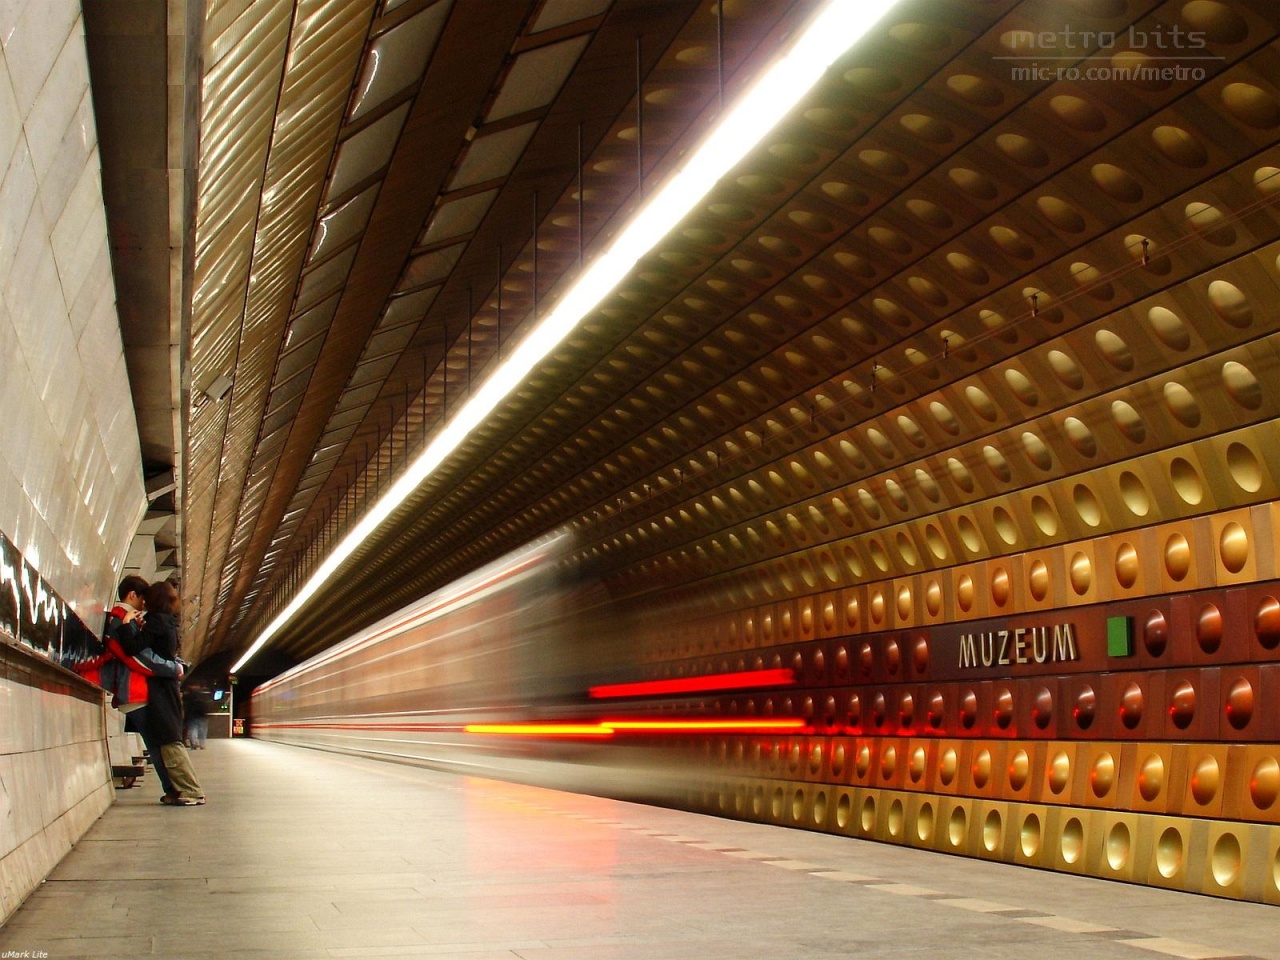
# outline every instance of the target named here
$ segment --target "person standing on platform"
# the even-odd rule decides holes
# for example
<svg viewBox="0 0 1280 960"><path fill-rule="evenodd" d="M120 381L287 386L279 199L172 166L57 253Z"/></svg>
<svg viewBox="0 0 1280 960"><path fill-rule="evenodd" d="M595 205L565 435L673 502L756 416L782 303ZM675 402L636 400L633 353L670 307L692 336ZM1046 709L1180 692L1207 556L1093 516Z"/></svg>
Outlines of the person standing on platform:
<svg viewBox="0 0 1280 960"><path fill-rule="evenodd" d="M202 682L194 681L188 687L183 698L183 703L186 726L186 744L191 749L204 749L207 741L208 718L211 707L211 700Z"/></svg>
<svg viewBox="0 0 1280 960"><path fill-rule="evenodd" d="M165 768L159 744L152 737L146 721L148 692L147 678L153 675L181 680L184 669L176 660L161 658L140 642L145 613L145 595L149 586L145 578L130 574L122 580L117 590L118 602L106 614L103 632L104 653L76 670L111 693L111 705L125 714L125 731L141 735L154 770L165 794L175 793Z"/></svg>
<svg viewBox="0 0 1280 960"><path fill-rule="evenodd" d="M205 797L184 745L181 689L177 679L154 676L148 678L148 711L147 722L152 736L159 742L166 769L175 792L166 794L162 799L165 804L180 806L204 804ZM178 660L180 599L172 583L161 581L151 585L146 592L147 617L139 640L162 658Z"/></svg>

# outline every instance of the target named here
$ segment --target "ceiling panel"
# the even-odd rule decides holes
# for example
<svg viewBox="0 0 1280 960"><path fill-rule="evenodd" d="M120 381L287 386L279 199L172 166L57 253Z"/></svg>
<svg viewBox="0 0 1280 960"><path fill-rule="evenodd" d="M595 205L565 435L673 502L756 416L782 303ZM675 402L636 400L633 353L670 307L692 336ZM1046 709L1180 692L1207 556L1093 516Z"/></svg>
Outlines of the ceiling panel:
<svg viewBox="0 0 1280 960"><path fill-rule="evenodd" d="M392 96L410 89L421 78L450 11L451 0L438 0L426 9L388 28L369 42L361 72L352 95L350 119L355 121L386 103Z"/></svg>
<svg viewBox="0 0 1280 960"><path fill-rule="evenodd" d="M1187 512L1154 478L1173 460L1198 465L1211 442L1266 420L1268 402L1247 406L1266 378L1271 246L1279 239L1269 183L1280 182L1277 12L1266 2L1080 0L1069 13L1078 31L1197 29L1206 37L1203 80L1028 79L1012 72L1021 43L1064 17L1056 3L908 0L666 238L355 557L350 570L280 635L278 650L299 657L331 643L335 609L376 616L561 523L578 530L581 552L620 598L701 587L743 600L752 582L863 583L996 555L1031 533L1052 542L1089 537L1091 515L1119 528ZM499 4L301 0L294 4L215 3L204 8L199 136L189 228L187 383L176 417L186 431L182 513L189 652L197 659L242 652L326 551L438 429L466 393L616 232L646 189L673 170L727 97L732 97L815 5L769 0L747 3L698 0L537 0ZM1150 49L1059 47L1037 52L1115 67L1154 66ZM1078 486L1103 490L1095 508L1077 501ZM202 392L226 376L233 386L220 400ZM1147 520L1123 513L1147 491Z"/></svg>

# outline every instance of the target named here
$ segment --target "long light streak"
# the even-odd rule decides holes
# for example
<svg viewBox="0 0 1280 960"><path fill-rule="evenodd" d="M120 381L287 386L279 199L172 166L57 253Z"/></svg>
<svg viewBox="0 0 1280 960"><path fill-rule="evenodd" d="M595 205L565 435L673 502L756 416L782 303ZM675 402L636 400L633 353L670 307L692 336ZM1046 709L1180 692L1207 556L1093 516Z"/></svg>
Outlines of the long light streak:
<svg viewBox="0 0 1280 960"><path fill-rule="evenodd" d="M629 273L639 259L663 239L752 148L808 93L834 61L863 36L898 0L829 0L785 51L724 115L682 166L667 180L557 304L483 384L400 477L343 538L283 610L267 626L230 671L236 674L312 597L400 504L404 502L525 378Z"/></svg>
<svg viewBox="0 0 1280 960"><path fill-rule="evenodd" d="M594 699L605 699L650 696L663 696L794 685L795 681L794 671L787 668L776 668L648 681L641 681L593 686L588 689L589 696Z"/></svg>

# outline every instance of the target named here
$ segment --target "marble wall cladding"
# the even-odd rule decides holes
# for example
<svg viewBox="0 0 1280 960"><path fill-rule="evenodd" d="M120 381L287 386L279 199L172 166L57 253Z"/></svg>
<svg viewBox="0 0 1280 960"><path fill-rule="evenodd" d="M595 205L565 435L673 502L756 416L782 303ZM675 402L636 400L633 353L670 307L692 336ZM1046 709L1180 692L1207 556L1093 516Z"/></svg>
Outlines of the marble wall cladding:
<svg viewBox="0 0 1280 960"><path fill-rule="evenodd" d="M114 799L106 741L103 693L19 646L0 642L0 924L5 921Z"/></svg>
<svg viewBox="0 0 1280 960"><path fill-rule="evenodd" d="M146 506L138 437L115 304L80 6L78 0L21 0L0 4L0 529L91 629L100 625L102 603L111 597L128 545Z"/></svg>
<svg viewBox="0 0 1280 960"><path fill-rule="evenodd" d="M131 537L146 505L136 425L115 306L80 4L75 0L18 0L0 4L0 529L30 568L30 582L46 584L92 629L100 627L102 603L111 597ZM100 693L27 650L0 641L0 923L9 916L113 800ZM5 582L20 580L25 567Z"/></svg>

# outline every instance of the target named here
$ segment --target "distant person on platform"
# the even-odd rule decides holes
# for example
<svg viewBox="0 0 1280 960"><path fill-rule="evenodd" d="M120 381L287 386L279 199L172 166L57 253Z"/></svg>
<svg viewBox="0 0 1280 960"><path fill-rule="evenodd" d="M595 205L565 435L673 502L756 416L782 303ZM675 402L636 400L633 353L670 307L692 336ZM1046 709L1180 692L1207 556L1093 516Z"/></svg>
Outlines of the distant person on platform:
<svg viewBox="0 0 1280 960"><path fill-rule="evenodd" d="M175 793L164 764L159 743L152 738L147 723L148 678L154 676L175 679L183 677L184 668L179 661L158 656L140 641L145 615L145 595L149 587L145 578L130 574L122 580L117 591L119 601L106 614L102 637L104 649L100 656L77 667L77 672L101 686L111 694L111 705L125 714L125 731L140 734L165 795Z"/></svg>
<svg viewBox="0 0 1280 960"><path fill-rule="evenodd" d="M191 749L205 749L207 740L208 719L211 708L211 699L203 683L194 680L188 687L183 697L186 731L186 745Z"/></svg>
<svg viewBox="0 0 1280 960"><path fill-rule="evenodd" d="M152 737L159 743L166 769L174 790L161 798L163 803L178 806L205 804L205 797L183 742L182 691L178 679L153 676L148 678L148 726ZM147 617L140 639L158 655L167 659L178 660L180 599L173 585L164 580L151 585L146 592Z"/></svg>

